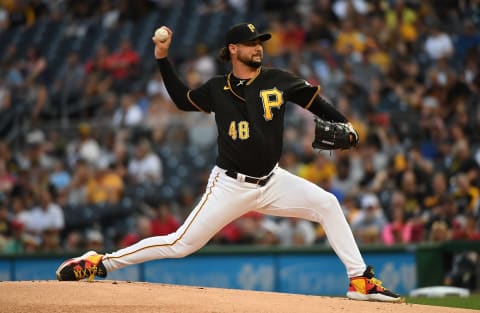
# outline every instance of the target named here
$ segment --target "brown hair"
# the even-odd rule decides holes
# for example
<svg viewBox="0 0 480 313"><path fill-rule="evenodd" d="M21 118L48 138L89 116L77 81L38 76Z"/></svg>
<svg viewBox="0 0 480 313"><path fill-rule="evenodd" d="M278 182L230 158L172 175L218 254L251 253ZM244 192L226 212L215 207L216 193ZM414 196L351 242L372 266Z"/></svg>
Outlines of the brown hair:
<svg viewBox="0 0 480 313"><path fill-rule="evenodd" d="M228 63L231 59L230 53L228 47L227 48L226 46L221 48L218 55L219 59L225 62L226 63Z"/></svg>

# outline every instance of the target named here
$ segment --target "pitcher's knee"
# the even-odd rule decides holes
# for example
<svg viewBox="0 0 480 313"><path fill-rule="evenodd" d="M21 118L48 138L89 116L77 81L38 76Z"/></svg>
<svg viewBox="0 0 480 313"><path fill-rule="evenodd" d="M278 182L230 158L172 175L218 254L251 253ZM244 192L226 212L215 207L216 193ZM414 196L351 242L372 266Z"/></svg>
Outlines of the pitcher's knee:
<svg viewBox="0 0 480 313"><path fill-rule="evenodd" d="M187 243L181 240L178 240L173 246L174 254L171 258L182 258L187 256L195 252L201 248L201 246L187 244Z"/></svg>
<svg viewBox="0 0 480 313"><path fill-rule="evenodd" d="M334 211L342 211L340 204L338 200L333 193L326 192L322 195L321 206L322 208L327 210Z"/></svg>

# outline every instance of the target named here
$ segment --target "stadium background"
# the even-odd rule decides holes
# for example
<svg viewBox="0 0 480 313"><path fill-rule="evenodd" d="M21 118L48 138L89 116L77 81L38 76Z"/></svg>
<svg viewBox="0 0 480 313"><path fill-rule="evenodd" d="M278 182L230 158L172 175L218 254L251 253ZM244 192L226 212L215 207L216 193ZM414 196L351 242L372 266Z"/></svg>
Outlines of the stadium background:
<svg viewBox="0 0 480 313"><path fill-rule="evenodd" d="M311 149L313 122L310 114L290 104L285 129L285 148L281 166L330 190L339 198L360 245L409 245L456 240L480 240L479 205L479 148L477 132L480 80L478 58L480 39L480 1L300 1L218 1L14 1L2 0L0 7L0 250L6 254L24 254L52 252L69 253L86 249L109 250L132 243L146 236L168 233L179 225L203 191L205 180L215 159L215 131L211 116L179 112L170 102L155 66L151 37L156 27L165 24L174 30L174 38L170 58L189 86L194 87L215 74L229 70L215 59L226 29L235 23L247 21L274 35L265 46L265 64L286 68L322 86L322 90L353 123L360 133L361 144L358 149L345 152L318 152ZM320 226L292 219L279 219L248 214L221 231L209 244L228 245L298 246L329 245ZM478 253L467 251L447 256L444 283L474 289Z"/></svg>

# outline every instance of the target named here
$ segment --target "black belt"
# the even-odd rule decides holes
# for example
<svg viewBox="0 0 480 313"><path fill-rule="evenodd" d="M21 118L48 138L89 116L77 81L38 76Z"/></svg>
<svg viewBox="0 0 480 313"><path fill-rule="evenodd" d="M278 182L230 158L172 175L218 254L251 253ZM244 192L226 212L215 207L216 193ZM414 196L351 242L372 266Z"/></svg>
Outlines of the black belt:
<svg viewBox="0 0 480 313"><path fill-rule="evenodd" d="M257 178L244 175L245 178L244 181L250 183L262 186L265 186L273 175L275 173L271 172L267 177L263 178ZM226 175L232 178L237 179L238 173L237 172L228 170L228 171L225 172Z"/></svg>

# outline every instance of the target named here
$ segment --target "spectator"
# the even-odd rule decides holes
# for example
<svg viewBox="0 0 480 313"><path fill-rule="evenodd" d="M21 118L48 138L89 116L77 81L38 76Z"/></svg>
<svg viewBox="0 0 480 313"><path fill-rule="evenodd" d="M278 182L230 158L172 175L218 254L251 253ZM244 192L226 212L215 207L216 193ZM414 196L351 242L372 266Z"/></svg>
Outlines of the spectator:
<svg viewBox="0 0 480 313"><path fill-rule="evenodd" d="M472 155L470 150L470 146L466 139L458 141L453 147L453 149L451 152L451 158L449 161L447 170L448 170L449 175L453 175L457 173L462 173L467 175L467 179L471 182L476 182L480 177L480 170L479 165Z"/></svg>
<svg viewBox="0 0 480 313"><path fill-rule="evenodd" d="M202 115L192 115L189 130L189 142L199 148L203 150L208 150L216 141L217 134L217 130L214 123L212 118L209 116L204 114Z"/></svg>
<svg viewBox="0 0 480 313"><path fill-rule="evenodd" d="M52 187L47 188L43 188L38 195L37 203L28 213L28 217L25 224L25 231L35 236L38 243L41 243L43 231L52 231L54 236L59 236L65 225L65 222L62 208L56 203L54 191Z"/></svg>
<svg viewBox="0 0 480 313"><path fill-rule="evenodd" d="M377 196L374 194L369 193L364 195L361 199L361 210L352 221L351 227L353 232L359 243L364 244L381 243L381 232L386 223L386 218Z"/></svg>
<svg viewBox="0 0 480 313"><path fill-rule="evenodd" d="M58 252L57 253L61 251L60 239L60 235L56 230L52 229L47 229L42 232L41 239L41 245L39 246L39 250L43 252L46 252L51 253Z"/></svg>
<svg viewBox="0 0 480 313"><path fill-rule="evenodd" d="M89 166L87 160L79 159L74 166L71 180L65 191L67 195L66 198L66 202L70 205L79 205L88 203L87 192L87 184L89 180L91 175Z"/></svg>
<svg viewBox="0 0 480 313"><path fill-rule="evenodd" d="M130 40L125 38L121 42L118 50L107 57L107 65L110 72L114 80L113 88L118 92L125 91L125 90L130 91L130 87L138 77L139 73L139 57L137 52L133 48Z"/></svg>
<svg viewBox="0 0 480 313"><path fill-rule="evenodd" d="M6 161L1 158L0 159L0 195L5 194L9 194L13 188L15 184L15 178L13 174L7 169Z"/></svg>
<svg viewBox="0 0 480 313"><path fill-rule="evenodd" d="M321 182L332 178L336 174L336 170L333 161L328 159L326 155L322 153L318 153L315 158L311 163L300 166L298 170L298 174L299 176L317 184Z"/></svg>
<svg viewBox="0 0 480 313"><path fill-rule="evenodd" d="M63 160L59 159L58 159L56 160L55 160L52 172L49 176L49 183L61 194L65 193L64 192L65 188L67 188L70 183L71 179L70 173L66 170Z"/></svg>
<svg viewBox="0 0 480 313"><path fill-rule="evenodd" d="M73 21L66 26L64 31L65 36L70 37L82 37L86 35L88 26L88 21L93 15L94 5L93 7L93 2L87 1L78 2L76 1L68 1L66 5L68 5L68 11Z"/></svg>
<svg viewBox="0 0 480 313"><path fill-rule="evenodd" d="M439 25L432 25L430 28L430 33L426 39L425 44L425 50L428 56L432 60L437 60L441 58L445 58L449 59L454 53L454 48L453 43L449 35L441 30Z"/></svg>
<svg viewBox="0 0 480 313"><path fill-rule="evenodd" d="M8 29L9 27L9 14L7 10L3 7L0 7L0 33Z"/></svg>
<svg viewBox="0 0 480 313"><path fill-rule="evenodd" d="M12 235L12 224L10 220L9 215L8 208L6 204L6 198L5 200L1 193L0 194L0 239L6 239Z"/></svg>
<svg viewBox="0 0 480 313"><path fill-rule="evenodd" d="M351 64L347 62L344 67L343 71L344 75L340 85L338 85L338 93L343 95L341 96L345 98L352 108L361 111L361 108L365 108L366 103L368 94L366 89L365 89L359 84L355 81Z"/></svg>
<svg viewBox="0 0 480 313"><path fill-rule="evenodd" d="M20 99L24 100L26 95L21 95L18 93L24 92L25 84L25 78L22 72L23 63L24 62L17 57L13 56L12 55L12 59L5 61L4 65L5 69L5 74L4 81L5 87L3 88L8 88L10 92L10 98L14 98L16 95ZM9 49L16 50L15 46L10 46Z"/></svg>
<svg viewBox="0 0 480 313"><path fill-rule="evenodd" d="M164 99L170 101L170 97L166 89L160 72L159 71L155 71L150 79L147 84L147 96L151 98L156 97L154 96L159 96Z"/></svg>
<svg viewBox="0 0 480 313"><path fill-rule="evenodd" d="M274 232L279 238L280 245L285 246L309 246L313 244L316 238L316 233L315 228L310 221L293 218L282 218L279 222Z"/></svg>
<svg viewBox="0 0 480 313"><path fill-rule="evenodd" d="M198 10L198 12L200 15L216 13L226 11L228 7L228 4L226 0L210 0L208 1L204 1L200 6Z"/></svg>
<svg viewBox="0 0 480 313"><path fill-rule="evenodd" d="M25 76L25 82L27 87L26 91L28 92L27 97L28 101L32 103L31 114L34 121L37 121L41 113L48 108L46 108L48 97L48 92L47 87L49 83L48 76L48 64L39 47L32 46L28 48L24 66Z"/></svg>
<svg viewBox="0 0 480 313"><path fill-rule="evenodd" d="M77 252L81 250L85 249L83 240L84 236L81 232L77 231L70 231L65 237L65 239L63 245L63 250L68 253L73 252Z"/></svg>
<svg viewBox="0 0 480 313"><path fill-rule="evenodd" d="M366 157L362 158L363 172L361 177L359 181L359 190L366 192L379 192L384 185L386 181L387 175L386 171L382 170L377 170L375 167L374 162L371 158Z"/></svg>
<svg viewBox="0 0 480 313"><path fill-rule="evenodd" d="M283 43L284 51L288 54L286 55L291 57L299 54L304 45L305 41L305 30L301 26L299 22L292 18L286 20L285 25L283 32Z"/></svg>
<svg viewBox="0 0 480 313"><path fill-rule="evenodd" d="M10 201L11 205L12 214L11 219L12 223L16 222L19 229L21 225L22 231L23 231L24 226L29 220L30 216L26 202L23 196L13 196Z"/></svg>
<svg viewBox="0 0 480 313"><path fill-rule="evenodd" d="M451 235L451 232L446 222L444 221L437 221L433 223L431 228L430 231L428 239L431 242L443 242L449 240Z"/></svg>
<svg viewBox="0 0 480 313"><path fill-rule="evenodd" d="M280 166L290 172L294 174L298 173L299 162L298 157L296 153L293 148L289 149L290 148L285 148L284 151L280 160Z"/></svg>
<svg viewBox="0 0 480 313"><path fill-rule="evenodd" d="M237 244L254 244L258 241L258 236L263 234L257 232L258 229L261 229L263 221L263 216L259 213L253 211L244 215L238 219L234 222L236 227L238 227L238 236L235 242Z"/></svg>
<svg viewBox="0 0 480 313"><path fill-rule="evenodd" d="M353 194L358 192L358 183L352 173L350 164L351 162L350 158L345 154L340 156L336 161L337 167L336 174L333 178L332 183L332 187L334 190L338 190L344 195L349 194Z"/></svg>
<svg viewBox="0 0 480 313"><path fill-rule="evenodd" d="M118 24L120 16L120 11L118 7L114 6L111 0L102 0L101 3L102 28L109 29L116 27Z"/></svg>
<svg viewBox="0 0 480 313"><path fill-rule="evenodd" d="M49 14L50 10L47 4L42 0L30 0L28 4L29 8L31 8L34 14L35 19L35 23L36 22L48 19Z"/></svg>
<svg viewBox="0 0 480 313"><path fill-rule="evenodd" d="M35 21L35 17L33 9L29 6L27 2L23 1L12 1L9 10L9 26L13 28L21 26L27 26L29 27L33 25Z"/></svg>
<svg viewBox="0 0 480 313"><path fill-rule="evenodd" d="M213 236L209 242L209 244L225 245L232 244L237 244L240 240L242 233L241 235L241 230L237 222L235 221L226 225L226 226Z"/></svg>
<svg viewBox="0 0 480 313"><path fill-rule="evenodd" d="M104 243L104 237L102 233L98 230L94 229L90 229L86 231L85 249L90 250L99 251L103 251L105 250Z"/></svg>
<svg viewBox="0 0 480 313"><path fill-rule="evenodd" d="M134 97L130 94L122 94L120 101L120 107L114 112L113 117L113 126L117 128L121 128L139 126L143 119L143 114L141 109L136 103Z"/></svg>
<svg viewBox="0 0 480 313"><path fill-rule="evenodd" d="M390 68L392 61L391 57L387 51L385 46L380 43L373 41L369 44L368 48L368 55L370 63L377 67L380 71L382 75L387 74Z"/></svg>
<svg viewBox="0 0 480 313"><path fill-rule="evenodd" d="M352 20L348 19L342 21L342 26L336 38L335 43L335 48L337 53L341 56L345 58L352 58L358 60L360 55L365 48L365 43L363 34L355 28Z"/></svg>
<svg viewBox="0 0 480 313"><path fill-rule="evenodd" d="M86 99L85 101L93 101L97 97L102 95L108 91L112 85L113 81L112 76L110 72L108 56L109 56L109 48L105 45L100 45L95 52L95 56L85 62L84 66L86 75L85 91L84 91Z"/></svg>
<svg viewBox="0 0 480 313"><path fill-rule="evenodd" d="M6 114L7 110L9 110L11 106L11 93L3 78L0 78L0 113L5 114Z"/></svg>
<svg viewBox="0 0 480 313"><path fill-rule="evenodd" d="M390 33L393 38L397 32L403 40L410 42L416 41L418 34L416 29L418 16L414 10L406 5L404 0L396 0L393 5L393 8L388 8L385 13L386 26Z"/></svg>
<svg viewBox="0 0 480 313"><path fill-rule="evenodd" d="M86 185L86 194L87 202L91 204L100 204L105 203L116 204L120 201L124 188L124 184L119 174L114 171L108 163L104 162L98 162Z"/></svg>
<svg viewBox="0 0 480 313"><path fill-rule="evenodd" d="M99 107L94 113L94 117L93 117L95 125L105 125L109 126L112 125L112 118L114 115L118 102L118 95L115 93L111 91L104 93L100 101Z"/></svg>
<svg viewBox="0 0 480 313"><path fill-rule="evenodd" d="M67 57L67 59L57 75L52 89L52 100L54 103L55 116L67 117L68 109L72 104L78 103L79 100L84 91L86 79L85 71L83 66L80 62L78 52L72 51Z"/></svg>
<svg viewBox="0 0 480 313"><path fill-rule="evenodd" d="M163 181L162 164L160 158L152 151L151 142L147 139L143 139L135 146L135 155L130 161L128 165L128 170L129 176L133 182L140 183L149 183L154 182L159 184Z"/></svg>
<svg viewBox="0 0 480 313"><path fill-rule="evenodd" d="M407 221L405 215L405 204L406 200L404 194L397 191L392 194L390 202L390 206L388 210L391 216L390 218L390 222L386 224L382 230L382 242L387 245L400 244L404 243L408 243L409 234L408 233Z"/></svg>
<svg viewBox="0 0 480 313"><path fill-rule="evenodd" d="M407 170L402 175L400 184L400 188L405 195L406 199L405 210L405 214L406 212L408 218L412 217L417 216L421 213L422 208L421 204L421 200L423 197L423 192L419 186L417 182L417 178L413 170Z"/></svg>
<svg viewBox="0 0 480 313"><path fill-rule="evenodd" d="M456 74L454 70L450 67L446 58L442 57L436 59L431 66L427 69L426 74L427 84L432 85L441 89L447 88L451 88L455 82Z"/></svg>
<svg viewBox="0 0 480 313"><path fill-rule="evenodd" d="M284 32L285 32L284 25L276 18L272 18L269 22L269 26L268 31L272 36L270 40L264 43L264 50L265 54L266 62L270 63L273 65L279 65L286 66L283 57L285 52L285 48L283 44Z"/></svg>
<svg viewBox="0 0 480 313"><path fill-rule="evenodd" d="M26 139L27 143L23 155L19 156L19 164L24 171L25 169L25 175L29 175L25 179L25 185L29 185L28 187L34 190L44 185L49 171L53 168L54 160L47 152L46 147L47 143L43 132L39 130L34 130L28 134Z"/></svg>
<svg viewBox="0 0 480 313"><path fill-rule="evenodd" d="M6 240L6 244L3 248L3 252L10 254L21 254L25 252L25 246L24 246L26 239L26 235L23 230L24 228L23 224L19 221L14 220L11 224L12 228L12 235Z"/></svg>
<svg viewBox="0 0 480 313"><path fill-rule="evenodd" d="M353 224L351 223L356 219L358 214L360 211L359 203L354 195L356 195L356 193L347 193L344 199L342 203L341 201L343 211L346 218L349 224ZM322 228L321 234L320 232L322 238L324 237L323 230ZM319 234L317 230L317 235Z"/></svg>
<svg viewBox="0 0 480 313"><path fill-rule="evenodd" d="M99 161L100 155L100 147L89 123L79 123L77 131L77 136L68 144L67 149L67 155L69 166L74 166L76 162L80 159L87 161L91 165L95 164Z"/></svg>
<svg viewBox="0 0 480 313"><path fill-rule="evenodd" d="M146 216L140 216L136 218L136 227L134 231L126 234L121 240L119 244L120 247L126 247L131 245L141 240L152 236L152 224L150 219Z"/></svg>
<svg viewBox="0 0 480 313"><path fill-rule="evenodd" d="M456 39L454 44L455 54L457 59L462 60L468 58L468 56L475 53L474 51L480 46L480 34L476 28L472 21L467 19L463 23L463 27L462 32Z"/></svg>
<svg viewBox="0 0 480 313"><path fill-rule="evenodd" d="M479 220L473 213L468 213L464 216L458 216L454 224L456 224L453 229L452 234L452 240L480 240L480 225Z"/></svg>
<svg viewBox="0 0 480 313"><path fill-rule="evenodd" d="M213 76L217 73L217 69L215 59L210 55L209 50L207 45L203 44L199 44L196 48L196 57L193 61L192 67L199 75L200 82L202 83L206 82L209 78Z"/></svg>
<svg viewBox="0 0 480 313"><path fill-rule="evenodd" d="M168 104L166 99L159 95L152 97L148 110L145 114L145 127L149 129L154 133L164 133L169 123L170 116L170 112L168 110Z"/></svg>
<svg viewBox="0 0 480 313"><path fill-rule="evenodd" d="M307 29L305 36L305 42L308 48L314 51L316 51L321 44L328 46L326 47L331 47L335 39L332 31L325 17L317 12L313 12L309 17Z"/></svg>
<svg viewBox="0 0 480 313"><path fill-rule="evenodd" d="M269 218L265 218L267 219L263 219L255 244L263 246L275 246L279 244L279 228L276 222ZM300 233L297 237L299 238L299 243L302 237ZM294 243L296 234L294 234Z"/></svg>
<svg viewBox="0 0 480 313"><path fill-rule="evenodd" d="M429 190L423 199L423 203L422 206L427 213L436 206L441 205L443 201L448 195L450 191L449 189L449 185L447 181L447 177L444 172L438 171L433 174L431 179L431 183L428 189Z"/></svg>
<svg viewBox="0 0 480 313"><path fill-rule="evenodd" d="M70 139L63 135L62 131L58 129L52 129L48 131L46 138L47 137L45 145L45 150L47 154L51 156L54 160L57 159L62 160L66 167L65 157L66 155L66 149L68 142Z"/></svg>
<svg viewBox="0 0 480 313"><path fill-rule="evenodd" d="M371 86L373 80L382 80L382 74L380 68L376 65L371 62L371 51L368 47L359 54L359 61L354 61L351 65L353 76L353 80L369 93L372 89L372 84Z"/></svg>
<svg viewBox="0 0 480 313"><path fill-rule="evenodd" d="M354 18L357 14L360 15L365 15L368 11L368 3L364 0L355 0L351 1L347 0L335 0L333 3L332 8L335 13L337 17L343 20L350 19Z"/></svg>
<svg viewBox="0 0 480 313"><path fill-rule="evenodd" d="M479 188L473 185L466 174L460 173L454 177L455 183L454 189L452 192L453 199L457 206L459 214L477 214L479 210L480 192Z"/></svg>
<svg viewBox="0 0 480 313"><path fill-rule="evenodd" d="M156 236L167 235L176 231L181 224L177 217L172 214L170 206L165 202L159 202L153 209L154 213L151 222L151 235Z"/></svg>

